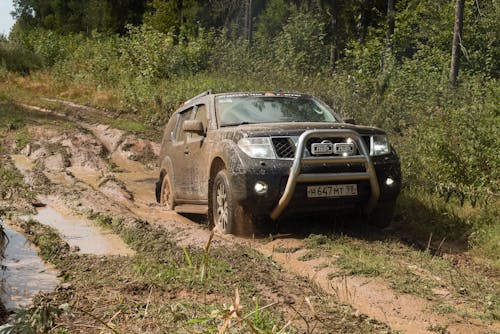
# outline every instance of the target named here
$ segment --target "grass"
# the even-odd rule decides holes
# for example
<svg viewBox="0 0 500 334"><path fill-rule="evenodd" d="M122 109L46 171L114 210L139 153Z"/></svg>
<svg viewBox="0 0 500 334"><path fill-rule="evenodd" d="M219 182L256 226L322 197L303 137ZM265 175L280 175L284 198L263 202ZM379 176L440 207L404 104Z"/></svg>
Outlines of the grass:
<svg viewBox="0 0 500 334"><path fill-rule="evenodd" d="M116 99L116 92L97 90L92 86L56 81L49 73L37 72L28 77L9 73L9 80L0 81L0 104L3 99L7 99L11 103L18 102L35 105L57 111L91 123L108 124L115 128L138 135L149 140L161 141L162 129L147 124L137 115L132 112L123 112L122 106ZM53 98L80 103L85 106L89 105L94 108L91 112L83 109L73 108L55 100L48 100L44 98Z"/></svg>
<svg viewBox="0 0 500 334"><path fill-rule="evenodd" d="M492 268L484 268L480 271L478 265L474 266L470 263L456 265L460 261L468 257L446 255L442 257L433 255L430 251L421 251L394 239L364 240L356 236L338 235L312 235L305 239L306 246L324 257L331 258L334 254L336 258L331 264L339 270L330 274L330 278L353 275L382 278L388 282L392 288L401 293L408 293L441 303L447 301L433 290L444 287L451 293L448 302L459 302L467 305L464 312L474 316L490 320L498 320L500 316L500 306L491 300L500 300L500 285L497 279L499 272Z"/></svg>
<svg viewBox="0 0 500 334"><path fill-rule="evenodd" d="M488 267L493 267L496 271L500 271L500 223L498 219L500 215L500 206L498 202L484 207L474 206L467 202L463 205L453 198L448 201L436 194L427 193L422 189L404 190L398 201L398 225L409 236L414 240L420 240L423 247L430 247L433 252L467 252L474 257L474 261ZM448 249L438 249L440 245ZM431 238L431 243L427 245L429 238Z"/></svg>

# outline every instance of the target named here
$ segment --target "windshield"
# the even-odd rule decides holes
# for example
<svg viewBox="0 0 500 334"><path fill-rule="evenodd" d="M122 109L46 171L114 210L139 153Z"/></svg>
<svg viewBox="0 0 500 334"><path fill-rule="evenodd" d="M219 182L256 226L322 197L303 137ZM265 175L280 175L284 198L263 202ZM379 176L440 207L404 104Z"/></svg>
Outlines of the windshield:
<svg viewBox="0 0 500 334"><path fill-rule="evenodd" d="M284 122L338 122L329 109L318 101L312 98L299 95L273 96L263 96L244 95L232 96L220 96L216 98L216 108L221 126L228 126L244 124Z"/></svg>

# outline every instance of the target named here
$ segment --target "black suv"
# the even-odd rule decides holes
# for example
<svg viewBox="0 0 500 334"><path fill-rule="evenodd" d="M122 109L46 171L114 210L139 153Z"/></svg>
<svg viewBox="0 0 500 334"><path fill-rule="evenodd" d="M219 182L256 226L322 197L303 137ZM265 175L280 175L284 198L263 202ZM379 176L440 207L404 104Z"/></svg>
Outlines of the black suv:
<svg viewBox="0 0 500 334"><path fill-rule="evenodd" d="M351 120L344 120L320 100L310 95L290 93L231 93L213 94L209 91L197 96L184 103L171 117L164 132L160 155L160 172L156 190L157 201L165 207L181 213L208 214L210 223L224 233L246 234L254 232L256 222L266 221L270 224L285 215L301 212L326 212L341 209L362 210L370 223L382 228L390 224L401 185L401 178L399 158L389 143L385 132L377 128L353 125Z"/></svg>

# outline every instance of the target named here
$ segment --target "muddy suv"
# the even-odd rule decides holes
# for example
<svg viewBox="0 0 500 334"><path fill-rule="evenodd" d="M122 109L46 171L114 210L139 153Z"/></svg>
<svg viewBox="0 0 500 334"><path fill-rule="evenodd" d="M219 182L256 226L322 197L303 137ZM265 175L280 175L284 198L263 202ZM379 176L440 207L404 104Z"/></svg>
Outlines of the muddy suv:
<svg viewBox="0 0 500 334"><path fill-rule="evenodd" d="M286 93L234 93L212 94L209 90L187 101L171 117L164 131L160 155L160 172L156 190L157 201L166 208L182 213L208 214L209 222L225 233L246 234L253 233L258 222L270 224L284 216L307 212L332 212L342 209L350 209L365 213L369 222L382 228L390 224L401 183L400 164L397 154L389 144L386 134L381 129L354 125L351 120L344 120L320 100L310 95Z"/></svg>

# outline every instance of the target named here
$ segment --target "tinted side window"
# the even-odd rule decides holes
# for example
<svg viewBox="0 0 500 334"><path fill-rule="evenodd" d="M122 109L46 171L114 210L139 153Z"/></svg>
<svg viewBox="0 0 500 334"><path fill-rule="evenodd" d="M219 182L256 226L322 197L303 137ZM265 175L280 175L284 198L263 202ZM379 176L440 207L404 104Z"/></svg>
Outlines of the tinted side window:
<svg viewBox="0 0 500 334"><path fill-rule="evenodd" d="M207 131L207 109L205 105L198 105L196 111L195 119L201 121L203 125L205 132ZM193 137L198 135L193 134Z"/></svg>
<svg viewBox="0 0 500 334"><path fill-rule="evenodd" d="M192 116L193 108L191 108L179 114L179 118L178 118L176 127L175 140L178 141L184 141L186 138L186 133L182 130L182 126L185 120L189 120Z"/></svg>

